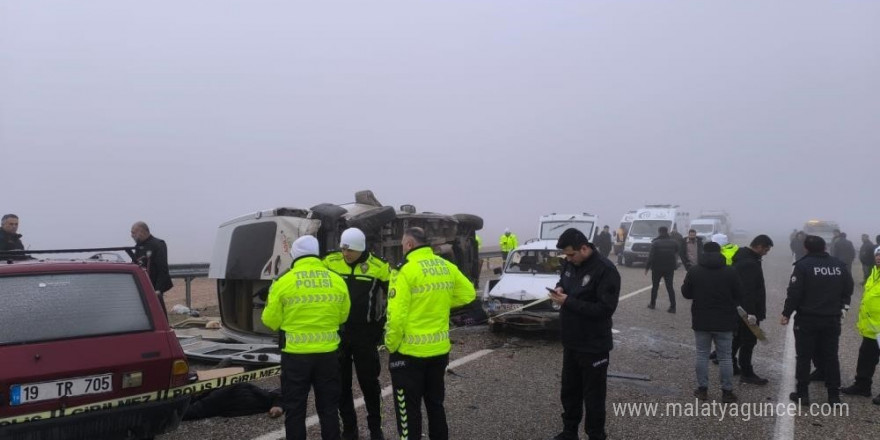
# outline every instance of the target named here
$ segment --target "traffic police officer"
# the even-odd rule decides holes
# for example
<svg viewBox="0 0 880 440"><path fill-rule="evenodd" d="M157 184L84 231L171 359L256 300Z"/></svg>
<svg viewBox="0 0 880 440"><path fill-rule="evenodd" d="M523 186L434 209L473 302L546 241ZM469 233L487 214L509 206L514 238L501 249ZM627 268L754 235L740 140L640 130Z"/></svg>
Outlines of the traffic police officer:
<svg viewBox="0 0 880 440"><path fill-rule="evenodd" d="M796 391L790 394L790 400L804 404L809 404L808 388L810 380L810 368L811 358L824 371L829 403L839 403L840 376L838 350L841 327L841 317L849 307L851 296L853 292L853 278L843 262L829 255L825 250L826 243L821 237L808 235L803 242L808 255L795 262L780 322L786 326L793 312L797 312L794 324L796 355Z"/></svg>
<svg viewBox="0 0 880 440"><path fill-rule="evenodd" d="M560 279L549 298L560 307L561 339L563 347L562 374L560 395L563 408L563 431L552 439L557 440L578 440L578 429L584 409L586 414L585 430L590 439L602 440L606 438L605 426L606 412L605 407L609 354L613 347L612 332L612 317L618 304L621 278L613 263L601 255L582 232L574 228L569 228L560 235L556 247L562 250L566 258Z"/></svg>
<svg viewBox="0 0 880 440"><path fill-rule="evenodd" d="M506 260L509 253L515 249L518 245L517 237L507 227L504 232L499 239L499 245L502 253L503 265Z"/></svg>
<svg viewBox="0 0 880 440"><path fill-rule="evenodd" d="M474 286L454 264L434 254L422 228L409 228L404 232L402 243L405 259L396 271L392 272L389 292L385 344L389 351L389 369L391 374L399 439L420 439L422 430L421 402L424 400L428 420L429 436L432 440L446 440L449 436L444 406L445 384L445 371L451 346L449 338L449 317L451 308L468 304L475 299Z"/></svg>
<svg viewBox="0 0 880 440"><path fill-rule="evenodd" d="M386 297L390 275L389 265L384 260L366 251L366 238L363 232L356 228L350 228L342 232L340 243L341 252L332 252L323 259L325 266L341 276L346 282L351 302L351 311L341 333L340 356L340 366L342 382L342 392L340 398L340 417L342 421L342 439L358 439L357 418L353 402L352 385L352 362L355 368L367 411L367 422L372 440L384 439L381 423L381 389L379 381L380 361L377 346L382 343L382 335L385 319Z"/></svg>
<svg viewBox="0 0 880 440"><path fill-rule="evenodd" d="M312 236L303 236L294 241L291 251L293 262L291 269L271 285L262 318L264 325L273 330L280 330L279 344L282 348L281 363L282 370L281 375L282 397L284 407L286 438L290 440L306 440L306 405L310 388L314 387L316 408L320 421L322 440L337 440L340 436L338 413L340 389L339 363L336 351L340 340L338 332L341 324L345 322L349 315L350 301L345 281L335 273L327 269L318 257L319 247L317 239Z"/></svg>

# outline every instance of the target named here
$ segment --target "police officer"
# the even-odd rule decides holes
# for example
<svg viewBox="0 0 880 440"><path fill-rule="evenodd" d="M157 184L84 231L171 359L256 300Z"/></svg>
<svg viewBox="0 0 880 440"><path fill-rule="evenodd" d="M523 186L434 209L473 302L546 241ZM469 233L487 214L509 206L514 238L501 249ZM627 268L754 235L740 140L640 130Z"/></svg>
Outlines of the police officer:
<svg viewBox="0 0 880 440"><path fill-rule="evenodd" d="M794 327L796 354L796 391L790 394L790 400L804 404L809 404L808 388L810 380L810 364L812 358L824 372L829 403L839 403L840 376L838 350L841 327L841 317L849 307L850 300L853 290L853 281L851 272L847 270L844 263L825 252L826 244L822 237L807 235L804 241L804 246L807 252L806 256L795 262L780 322L787 326L792 313L796 312Z"/></svg>
<svg viewBox="0 0 880 440"><path fill-rule="evenodd" d="M342 421L342 439L358 439L357 417L354 406L352 389L352 362L355 369L367 411L367 422L372 440L384 439L381 423L381 389L379 381L380 361L377 346L382 343L382 335L385 318L386 296L390 274L388 263L366 250L366 238L363 232L355 227L344 230L340 240L341 251L328 254L324 260L325 266L341 276L346 282L351 302L351 311L341 333L340 356L340 367L342 382L342 392L340 398L340 417Z"/></svg>
<svg viewBox="0 0 880 440"><path fill-rule="evenodd" d="M474 286L454 264L434 254L424 231L420 228L409 228L403 233L402 244L406 259L391 276L385 339L385 344L389 352L389 367L392 381L398 432L401 439L421 439L421 404L424 399L428 422L429 439L444 440L449 438L445 410L443 405L445 392L445 371L451 346L449 338L449 317L451 308L468 304L475 299Z"/></svg>
<svg viewBox="0 0 880 440"><path fill-rule="evenodd" d="M271 285L265 309L262 314L262 322L271 330L280 330L282 399L284 407L286 438L290 440L306 440L306 405L310 388L314 387L316 407L320 422L322 440L338 440L340 435L338 413L340 389L339 363L337 353L340 338L338 333L340 325L347 320L351 304L345 282L341 277L326 268L318 257L319 247L317 239L312 236L303 236L294 241L291 251L293 262L291 269Z"/></svg>
<svg viewBox="0 0 880 440"><path fill-rule="evenodd" d="M518 243L516 235L512 233L509 228L505 228L504 232L499 239L499 244L502 254L503 265L506 261L508 254L518 246Z"/></svg>
<svg viewBox="0 0 880 440"><path fill-rule="evenodd" d="M612 317L618 304L621 279L615 265L599 253L582 232L571 227L561 234L556 245L566 255L566 262L562 268L562 274L554 292L550 294L551 300L560 307L561 338L563 346L563 358L561 391L563 430L554 440L576 440L583 410L586 414L585 430L590 439L601 440L606 439L605 426L606 411L605 406L609 354L613 346L612 335Z"/></svg>

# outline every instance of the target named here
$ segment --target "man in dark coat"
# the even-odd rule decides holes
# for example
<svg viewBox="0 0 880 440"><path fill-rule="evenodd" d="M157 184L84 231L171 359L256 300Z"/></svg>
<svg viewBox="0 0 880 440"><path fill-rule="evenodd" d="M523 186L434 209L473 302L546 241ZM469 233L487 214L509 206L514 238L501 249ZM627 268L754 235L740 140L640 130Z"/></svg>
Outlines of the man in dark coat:
<svg viewBox="0 0 880 440"><path fill-rule="evenodd" d="M603 257L607 258L611 251L613 245L612 242L612 238L609 230L609 226L605 225L602 230L597 236L595 242L596 247L598 248L600 253Z"/></svg>
<svg viewBox="0 0 880 440"><path fill-rule="evenodd" d="M658 228L658 236L652 241L652 245L650 249L645 271L646 275L651 269L652 277L652 283L651 298L648 308L655 309L660 279L664 280L669 297L670 305L668 313L676 313L676 308L675 293L673 285L673 278L677 263L676 259L680 257L679 242L670 236L666 226Z"/></svg>
<svg viewBox="0 0 880 440"><path fill-rule="evenodd" d="M147 224L141 221L134 223L131 229L131 237L136 242L137 248L135 252L135 262L147 268L148 273L153 286L157 293L164 312L167 314L167 311L164 300L164 293L173 287L169 272L167 247L164 241L152 235Z"/></svg>
<svg viewBox="0 0 880 440"><path fill-rule="evenodd" d="M748 315L754 315L756 325L766 318L766 290L762 264L762 257L768 254L774 244L770 237L762 234L754 238L748 247L741 247L733 257L733 266L739 275L743 288L743 298L741 304ZM766 385L768 380L755 374L752 363L752 354L758 339L741 318L738 322L738 330L734 337L732 348L732 358L735 369L739 369L741 373L740 382L758 385Z"/></svg>
<svg viewBox="0 0 880 440"><path fill-rule="evenodd" d="M21 239L22 235L17 233L19 222L18 216L14 214L7 214L2 217L0 225L0 251L25 250Z"/></svg>
<svg viewBox="0 0 880 440"><path fill-rule="evenodd" d="M806 250L804 247L804 242L806 235L803 231L798 231L794 238L790 241L790 246L793 256L794 262L802 258L806 255Z"/></svg>
<svg viewBox="0 0 880 440"><path fill-rule="evenodd" d="M720 253L720 246L714 242L704 244L704 253L702 261L688 271L682 286L683 298L692 299L692 327L694 331L696 344L696 360L695 365L698 387L693 394L700 400L708 400L708 369L709 353L713 341L717 348L721 374L722 402L727 403L737 402L737 397L733 392L732 376L733 372L730 350L734 332L737 328L739 319L736 308L742 303L742 288L740 279L735 269L727 266L725 257ZM755 316L750 315L749 319L756 320Z"/></svg>
<svg viewBox="0 0 880 440"><path fill-rule="evenodd" d="M559 307L560 331L563 352L560 396L563 408L563 431L555 436L553 440L577 440L581 419L585 417L584 429L590 439L605 440L607 373L609 362L609 354L613 347L612 330L612 317L618 305L621 277L614 264L599 254L583 233L571 227L560 235L556 247L561 250L567 260L561 269L560 280L550 294L550 300Z"/></svg>
<svg viewBox="0 0 880 440"><path fill-rule="evenodd" d="M850 271L851 270L853 261L855 260L856 252L853 244L847 237L846 233L841 233L835 242L833 255L844 263Z"/></svg>

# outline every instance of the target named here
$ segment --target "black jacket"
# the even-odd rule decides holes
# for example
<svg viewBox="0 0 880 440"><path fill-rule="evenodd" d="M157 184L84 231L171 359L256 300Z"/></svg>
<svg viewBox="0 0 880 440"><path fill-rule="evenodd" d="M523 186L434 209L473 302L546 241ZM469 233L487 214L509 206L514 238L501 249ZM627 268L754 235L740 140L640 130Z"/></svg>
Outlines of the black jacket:
<svg viewBox="0 0 880 440"><path fill-rule="evenodd" d="M25 249L21 240L22 235L17 233L13 234L8 234L5 230L0 229L0 251L23 250Z"/></svg>
<svg viewBox="0 0 880 440"><path fill-rule="evenodd" d="M749 314L755 315L759 321L766 319L766 290L761 256L748 247L741 247L736 253L733 258L733 266L738 272L743 289L742 299L741 304L744 310Z"/></svg>
<svg viewBox="0 0 880 440"><path fill-rule="evenodd" d="M168 268L168 256L166 243L152 235L145 240L137 244L135 255L135 262L147 268L149 276L155 290L163 293L169 290L173 287Z"/></svg>
<svg viewBox="0 0 880 440"><path fill-rule="evenodd" d="M646 265L646 272L651 269L660 272L671 272L675 270L676 266L676 258L679 258L680 246L678 241L670 236L660 236L652 240L652 244Z"/></svg>
<svg viewBox="0 0 880 440"><path fill-rule="evenodd" d="M595 244L603 254L609 253L612 247L612 239L611 234L603 230L603 231L599 233L595 240Z"/></svg>
<svg viewBox="0 0 880 440"><path fill-rule="evenodd" d="M563 346L574 351L599 354L608 352L613 348L612 331L612 316L617 308L621 281L619 273L613 263L594 250L592 255L578 267L568 261L563 265L560 280L556 286L562 288L567 297L560 310L561 338Z"/></svg>
<svg viewBox="0 0 880 440"><path fill-rule="evenodd" d="M742 286L737 271L732 267L727 266L725 257L720 252L710 252L705 254L699 264L689 269L681 289L684 298L693 300L691 307L692 319L692 329L698 331L730 332L737 329L739 317L736 308L742 302Z"/></svg>
<svg viewBox="0 0 880 440"><path fill-rule="evenodd" d="M873 266L875 263L874 256L874 252L877 247L873 242L867 241L863 241L862 245L859 252L859 259L862 265Z"/></svg>
<svg viewBox="0 0 880 440"><path fill-rule="evenodd" d="M689 238L687 236L682 240L680 248L680 257L683 264L688 268L694 265L698 264L703 254L703 241L702 237L698 236L695 238L697 245L697 261L690 261L688 256L687 247Z"/></svg>
<svg viewBox="0 0 880 440"><path fill-rule="evenodd" d="M849 239L843 238L839 238L835 243L835 247L833 255L849 266L851 266L856 256L855 249L853 243Z"/></svg>
<svg viewBox="0 0 880 440"><path fill-rule="evenodd" d="M840 316L843 305L849 305L854 286L852 275L844 263L825 252L809 254L794 263L794 269L792 273L782 314L786 317L790 317L793 312L797 311L798 315L809 316Z"/></svg>

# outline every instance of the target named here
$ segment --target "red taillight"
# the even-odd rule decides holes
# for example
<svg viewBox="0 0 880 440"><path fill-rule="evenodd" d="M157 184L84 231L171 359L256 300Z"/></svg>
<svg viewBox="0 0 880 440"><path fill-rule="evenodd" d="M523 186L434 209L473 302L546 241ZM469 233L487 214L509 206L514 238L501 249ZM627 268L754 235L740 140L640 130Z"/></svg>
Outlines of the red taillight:
<svg viewBox="0 0 880 440"><path fill-rule="evenodd" d="M171 375L171 387L175 387L182 386L188 383L188 378L189 368L186 360L179 359L173 361Z"/></svg>

